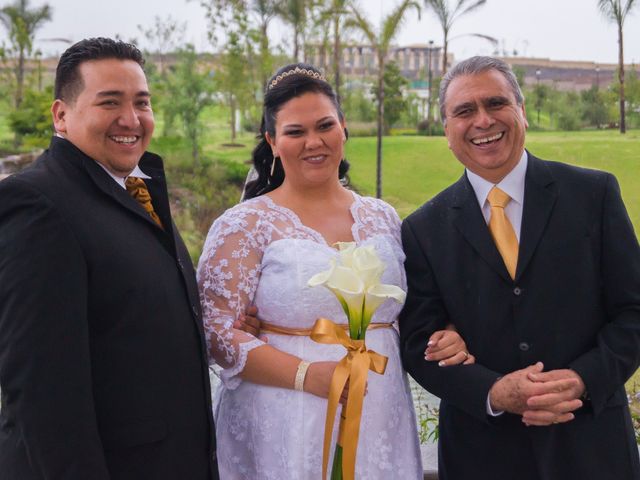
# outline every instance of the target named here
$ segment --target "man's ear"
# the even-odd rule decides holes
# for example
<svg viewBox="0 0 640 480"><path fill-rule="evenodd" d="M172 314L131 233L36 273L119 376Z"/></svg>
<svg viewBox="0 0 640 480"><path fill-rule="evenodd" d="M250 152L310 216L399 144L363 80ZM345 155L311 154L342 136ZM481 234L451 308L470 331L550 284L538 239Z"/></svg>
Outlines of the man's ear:
<svg viewBox="0 0 640 480"><path fill-rule="evenodd" d="M446 139L447 137L448 148L451 149L451 144L448 137L448 128L447 123L445 120L443 123L443 127L445 135Z"/></svg>
<svg viewBox="0 0 640 480"><path fill-rule="evenodd" d="M60 99L56 99L53 103L51 107L52 118L54 127L56 132L62 133L66 133L66 116L67 106L65 102Z"/></svg>
<svg viewBox="0 0 640 480"><path fill-rule="evenodd" d="M521 106L524 119L524 124L526 130L529 126L526 114L526 111L524 101Z"/></svg>

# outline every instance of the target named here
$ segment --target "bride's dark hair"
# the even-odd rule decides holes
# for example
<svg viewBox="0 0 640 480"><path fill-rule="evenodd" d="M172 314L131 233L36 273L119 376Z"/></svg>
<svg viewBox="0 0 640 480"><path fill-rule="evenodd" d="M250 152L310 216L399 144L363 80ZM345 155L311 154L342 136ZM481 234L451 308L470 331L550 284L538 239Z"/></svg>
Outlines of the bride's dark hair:
<svg viewBox="0 0 640 480"><path fill-rule="evenodd" d="M336 109L340 120L344 120L344 116L336 95L332 87L324 78L318 69L310 65L302 63L296 63L282 67L268 81L264 95L262 120L258 137L259 141L252 154L253 166L258 175L256 179L247 183L244 196L245 200L270 192L282 184L285 176L281 163L278 159L274 159L271 147L266 140L264 133L268 132L271 138L275 138L275 131L276 115L285 103L308 92L320 93L329 98ZM350 166L346 159L342 159L339 166L339 179L348 181L347 173ZM271 171L273 161L276 161L272 176ZM348 135L345 128L345 135Z"/></svg>

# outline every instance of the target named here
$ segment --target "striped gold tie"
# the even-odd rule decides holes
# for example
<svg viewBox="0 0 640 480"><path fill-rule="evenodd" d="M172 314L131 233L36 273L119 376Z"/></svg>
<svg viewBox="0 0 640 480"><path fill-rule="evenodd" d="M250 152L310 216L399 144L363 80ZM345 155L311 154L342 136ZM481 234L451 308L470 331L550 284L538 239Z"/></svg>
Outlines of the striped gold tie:
<svg viewBox="0 0 640 480"><path fill-rule="evenodd" d="M494 186L488 195L487 199L491 207L491 214L489 224L489 229L494 240L496 246L503 259L511 278L515 278L516 269L518 257L518 241L512 225L506 215L504 209L511 199L511 197L503 191Z"/></svg>
<svg viewBox="0 0 640 480"><path fill-rule="evenodd" d="M154 222L163 228L162 222L154 209L149 192L143 179L135 177L128 177L125 182L126 189L133 198L138 201L138 202L150 216Z"/></svg>

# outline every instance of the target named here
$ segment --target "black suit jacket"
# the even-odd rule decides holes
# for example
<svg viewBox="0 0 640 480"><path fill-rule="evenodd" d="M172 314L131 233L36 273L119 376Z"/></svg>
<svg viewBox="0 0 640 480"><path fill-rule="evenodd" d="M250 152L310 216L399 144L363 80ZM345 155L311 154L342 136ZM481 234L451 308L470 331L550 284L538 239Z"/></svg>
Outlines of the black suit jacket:
<svg viewBox="0 0 640 480"><path fill-rule="evenodd" d="M66 140L54 137L49 148L30 169L0 182L0 385L2 392L2 410L0 414L0 477L4 480L59 479L217 479L214 435L207 364L194 271L185 247L171 220L161 158L146 152L139 165L152 179L146 181L156 210L167 230L160 229L133 198L91 159Z"/></svg>
<svg viewBox="0 0 640 480"><path fill-rule="evenodd" d="M400 319L403 361L407 370L420 384L441 398L439 460L441 480L456 479L640 479L638 455L623 385L640 364L640 249L613 175L540 160L530 155L526 175L519 257L515 281L511 279L491 237L472 188L466 175L404 220L402 231L408 281L408 297ZM518 416L507 414L492 419L486 415L487 394L499 376L528 366L538 361L544 362L545 370L572 368L584 379L590 399L572 422L545 427L526 427ZM478 361L475 365L442 368L424 360L426 338L449 323L453 323Z"/></svg>

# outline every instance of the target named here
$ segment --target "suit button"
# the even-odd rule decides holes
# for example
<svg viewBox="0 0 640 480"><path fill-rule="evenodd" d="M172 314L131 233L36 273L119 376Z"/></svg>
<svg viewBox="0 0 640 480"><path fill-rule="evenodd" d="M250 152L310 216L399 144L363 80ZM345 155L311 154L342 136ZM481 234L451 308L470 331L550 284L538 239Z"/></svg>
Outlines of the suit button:
<svg viewBox="0 0 640 480"><path fill-rule="evenodd" d="M192 305L192 309L193 313L197 318L198 315L198 310L196 306L194 305Z"/></svg>
<svg viewBox="0 0 640 480"><path fill-rule="evenodd" d="M519 345L519 349L524 352L528 351L530 347L530 345L526 342L521 342Z"/></svg>
<svg viewBox="0 0 640 480"><path fill-rule="evenodd" d="M514 295L518 296L521 295L522 291L523 290L519 287L515 287L513 290Z"/></svg>
<svg viewBox="0 0 640 480"><path fill-rule="evenodd" d="M178 266L181 270L183 269L183 265L181 259L178 258L177 261Z"/></svg>

